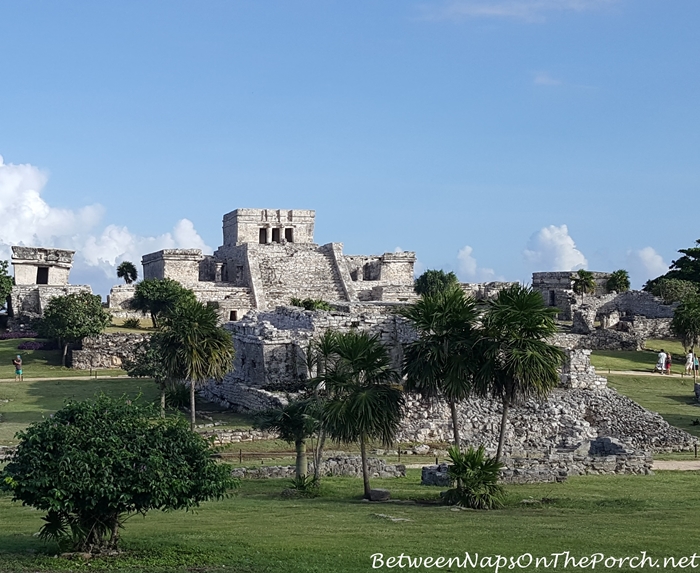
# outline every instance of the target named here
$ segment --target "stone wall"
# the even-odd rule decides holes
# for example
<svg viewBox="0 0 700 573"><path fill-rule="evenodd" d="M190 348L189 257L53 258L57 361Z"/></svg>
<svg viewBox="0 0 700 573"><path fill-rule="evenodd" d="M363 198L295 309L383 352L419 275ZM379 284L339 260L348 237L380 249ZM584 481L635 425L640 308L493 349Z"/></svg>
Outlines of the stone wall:
<svg viewBox="0 0 700 573"><path fill-rule="evenodd" d="M633 449L647 451L679 451L692 449L698 440L686 432L669 425L660 415L649 411L612 389L602 387L597 389L582 388L554 390L546 400L528 400L525 404L511 408L506 428L504 451L505 457L524 458L534 452L545 454L579 448L592 440L605 437L618 439ZM449 406L439 401L430 404L412 398L408 403L408 409L397 438L398 442L433 443L449 443L453 437ZM484 445L489 453L494 454L497 448L501 414L500 402L473 397L458 407L463 445Z"/></svg>
<svg viewBox="0 0 700 573"><path fill-rule="evenodd" d="M362 478L362 466L360 456L338 456L325 459L321 462L320 476L351 477ZM236 468L231 471L234 477L255 479L274 478L295 478L295 466L259 466L248 468ZM368 463L370 478L382 478L405 477L405 464L387 464L384 460L370 457ZM310 461L308 465L310 476L314 470L314 463Z"/></svg>
<svg viewBox="0 0 700 573"><path fill-rule="evenodd" d="M199 282L200 269L199 271L200 263L204 257L200 249L165 249L157 252L147 254L142 257L143 275L143 279L160 279L167 278L175 280L186 286Z"/></svg>
<svg viewBox="0 0 700 573"><path fill-rule="evenodd" d="M9 328L18 330L22 324L27 324L31 321L42 317L45 307L52 298L83 292L92 293L91 287L86 285L64 285L60 286L50 285L17 285L12 288L10 296L9 317L10 315Z"/></svg>
<svg viewBox="0 0 700 573"><path fill-rule="evenodd" d="M12 262L14 269L14 279L16 285L34 285L39 283L38 268L44 269L45 275L43 284L58 286L68 285L69 275L72 266L74 251L50 248L12 246Z"/></svg>
<svg viewBox="0 0 700 573"><path fill-rule="evenodd" d="M260 243L260 229L264 230L267 244L272 242L272 228L280 231L280 240L285 239L285 230L289 229L291 233L291 243L313 243L315 220L315 211L311 210L251 209L244 208L235 210L224 215L223 220L224 247L239 245L245 243Z"/></svg>
<svg viewBox="0 0 700 573"><path fill-rule="evenodd" d="M72 368L81 370L98 369L120 368L124 360L133 356L134 348L151 336L146 333L106 333L96 337L84 339L80 349L72 350Z"/></svg>
<svg viewBox="0 0 700 573"><path fill-rule="evenodd" d="M500 481L507 483L527 483L560 482L571 476L593 474L651 474L653 461L651 455L648 451L633 450L617 439L606 437L592 440L573 450L557 451L545 454L516 458L507 457L502 460L505 466L500 475ZM451 486L448 474L448 463L423 467L421 479L421 484L445 487Z"/></svg>

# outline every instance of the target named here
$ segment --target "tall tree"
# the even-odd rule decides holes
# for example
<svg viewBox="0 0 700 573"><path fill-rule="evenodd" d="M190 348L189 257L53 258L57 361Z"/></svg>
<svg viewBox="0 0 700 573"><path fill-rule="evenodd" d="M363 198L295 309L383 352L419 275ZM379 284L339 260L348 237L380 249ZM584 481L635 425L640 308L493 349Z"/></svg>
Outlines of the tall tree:
<svg viewBox="0 0 700 573"><path fill-rule="evenodd" d="M360 446L365 499L370 499L370 487L366 448L368 441L377 439L386 444L393 442L400 423L404 406L404 396L399 384L399 374L392 368L390 355L378 338L367 333L352 331L338 335L335 359L323 376L328 394L324 410L324 419L329 436L339 442L358 442Z"/></svg>
<svg viewBox="0 0 700 573"><path fill-rule="evenodd" d="M159 388L160 392L160 405L161 417L165 417L166 399L166 393L168 378L168 374L163 363L162 338L159 333L155 333L136 347L131 357L124 361L123 367L130 377L141 377L152 378Z"/></svg>
<svg viewBox="0 0 700 573"><path fill-rule="evenodd" d="M557 331L555 320L558 309L546 306L540 293L524 286L515 285L501 291L496 299L489 301L483 320L483 336L479 344L479 352L482 362L478 373L475 378L475 388L483 396L491 395L502 401L502 412L496 461L500 460L503 448L507 418L510 407L532 396L545 397L558 383L560 378L558 369L565 358L562 350L548 343L546 339Z"/></svg>
<svg viewBox="0 0 700 573"><path fill-rule="evenodd" d="M414 288L416 293L420 295L434 294L448 290L459 285L458 277L452 272L446 273L442 270L427 270L415 280Z"/></svg>
<svg viewBox="0 0 700 573"><path fill-rule="evenodd" d="M405 347L403 370L406 380L406 390L419 393L429 399L440 397L447 401L451 410L454 443L459 447L460 439L457 404L466 399L471 391L472 378L476 366L473 349L478 333L475 325L479 316L475 301L465 295L459 287L424 295L417 302L402 309L399 313L409 320L418 333L417 339Z"/></svg>
<svg viewBox="0 0 700 573"><path fill-rule="evenodd" d="M133 309L150 314L154 327L157 328L159 319L165 314L172 310L181 301L195 301L195 294L190 290L185 288L177 281L167 278L162 279L146 279L138 283L135 288L134 297L131 305Z"/></svg>
<svg viewBox="0 0 700 573"><path fill-rule="evenodd" d="M612 272L606 284L606 289L610 292L615 291L619 293L629 291L630 289L630 279L629 274L625 269L620 269Z"/></svg>
<svg viewBox="0 0 700 573"><path fill-rule="evenodd" d="M0 261L0 309L4 308L11 293L14 282L13 278L8 273L8 268L9 264L8 261Z"/></svg>
<svg viewBox="0 0 700 573"><path fill-rule="evenodd" d="M161 319L160 346L164 369L168 379L190 381L190 391L191 426L193 430L196 422L196 385L210 379L221 380L233 367L234 349L230 333L218 325L218 316L214 309L195 300L186 299L181 301Z"/></svg>
<svg viewBox="0 0 700 573"><path fill-rule="evenodd" d="M657 282L663 279L674 279L692 282L696 284L700 284L700 239L695 241L695 246L685 249L681 249L678 251L682 256L672 262L667 273L647 282L643 289L652 292Z"/></svg>
<svg viewBox="0 0 700 573"><path fill-rule="evenodd" d="M43 317L40 323L39 331L42 336L58 340L63 349L62 356L62 365L66 366L66 357L69 344L78 342L87 337L96 336L102 333L110 322L111 317L102 307L101 297L87 292L81 292L54 297L50 299L44 310Z"/></svg>
<svg viewBox="0 0 700 573"><path fill-rule="evenodd" d="M681 339L685 348L690 350L695 357L695 347L700 345L700 295L687 296L674 311L674 316L671 322L671 329L675 336ZM694 368L694 378L698 375Z"/></svg>
<svg viewBox="0 0 700 573"><path fill-rule="evenodd" d="M131 284L136 281L138 277L138 273L136 267L132 262L128 261L124 261L118 265L117 270L117 277L124 279L126 284Z"/></svg>
<svg viewBox="0 0 700 573"><path fill-rule="evenodd" d="M309 400L293 401L281 408L268 410L260 413L256 416L255 426L259 429L277 432L282 440L295 445L296 458L295 477L299 479L307 476L308 468L306 449L306 441L317 432L319 425L319 420L314 402Z"/></svg>
<svg viewBox="0 0 700 573"><path fill-rule="evenodd" d="M594 294L596 289L596 284L593 273L583 269L579 269L576 273L572 275L572 287L575 293L584 295L587 294Z"/></svg>

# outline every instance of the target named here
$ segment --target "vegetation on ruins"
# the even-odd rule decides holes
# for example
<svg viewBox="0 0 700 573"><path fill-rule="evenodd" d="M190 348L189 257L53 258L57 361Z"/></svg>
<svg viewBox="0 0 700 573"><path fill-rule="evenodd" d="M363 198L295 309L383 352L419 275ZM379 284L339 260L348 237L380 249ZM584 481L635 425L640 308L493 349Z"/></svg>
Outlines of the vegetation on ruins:
<svg viewBox="0 0 700 573"><path fill-rule="evenodd" d="M196 412L195 393L197 385L211 379L219 381L233 368L234 349L230 333L218 325L218 316L215 309L188 297L182 300L172 309L162 316L158 338L163 367L167 379L188 381L190 385L190 402L191 428L195 428Z"/></svg>
<svg viewBox="0 0 700 573"><path fill-rule="evenodd" d="M690 350L695 355L695 347L700 345L700 295L696 295L685 298L674 311L674 315L670 327L674 335L681 339L685 348ZM696 375L695 369L693 374Z"/></svg>
<svg viewBox="0 0 700 573"><path fill-rule="evenodd" d="M165 314L173 310L179 302L190 301L195 301L195 294L190 290L185 288L177 281L167 278L161 279L146 279L136 284L133 300L131 304L133 309L150 314L154 327L157 328L160 320Z"/></svg>
<svg viewBox="0 0 700 573"><path fill-rule="evenodd" d="M44 310L43 317L39 325L39 332L42 337L56 339L62 347L62 365L66 366L66 357L69 344L78 342L85 338L101 334L110 323L111 317L102 307L101 297L87 292L80 292L56 297L50 299Z"/></svg>
<svg viewBox="0 0 700 573"><path fill-rule="evenodd" d="M447 452L451 462L448 468L448 475L456 486L446 491L443 498L445 504L454 505L476 509L494 509L502 506L505 490L498 482L501 470L503 466L496 458L486 456L484 446L480 446L476 449L470 446L465 452L456 446L452 446Z"/></svg>
<svg viewBox="0 0 700 573"><path fill-rule="evenodd" d="M468 397L472 387L472 379L476 366L473 349L479 333L475 325L479 315L475 301L458 288L423 295L416 303L401 308L400 314L409 320L418 333L418 338L405 347L403 372L406 377L406 389L429 399L444 398L450 406L452 419L454 443L459 447L460 439L457 405Z"/></svg>
<svg viewBox="0 0 700 573"><path fill-rule="evenodd" d="M125 284L131 284L137 280L138 276L138 272L136 266L132 262L128 261L124 261L118 265L117 270L117 277L123 279L125 282Z"/></svg>
<svg viewBox="0 0 700 573"><path fill-rule="evenodd" d="M414 287L415 292L419 295L430 295L449 290L454 287L459 286L459 282L457 276L452 272L446 273L442 270L427 270L415 280Z"/></svg>
<svg viewBox="0 0 700 573"><path fill-rule="evenodd" d="M510 407L532 396L546 396L559 382L559 368L564 358L562 350L548 343L546 339L557 332L555 319L558 309L545 306L541 294L529 287L516 284L499 292L498 297L489 302L483 317L483 335L478 345L478 354L481 358L480 367L475 377L475 389L479 394L500 399L502 403L502 414L496 460L500 460L503 448L507 418Z"/></svg>
<svg viewBox="0 0 700 573"><path fill-rule="evenodd" d="M221 499L228 489L237 485L226 465L215 464L206 440L189 430L185 421L179 418L155 419L152 408L126 399L114 399L103 395L94 400L68 403L51 417L35 423L19 434L20 442L15 454L1 475L0 487L11 492L14 500L47 512L39 535L42 539L71 545L76 551L97 552L116 549L120 531L129 515L144 514L153 509L168 510L194 508L207 499Z"/></svg>
<svg viewBox="0 0 700 573"><path fill-rule="evenodd" d="M660 277L646 283L644 289L656 296L661 297L666 304L683 301L687 297L700 294L700 284L689 280L684 280L673 278Z"/></svg>
<svg viewBox="0 0 700 573"><path fill-rule="evenodd" d="M258 429L276 432L281 440L294 444L296 454L295 475L296 481L306 477L308 470L306 441L318 431L320 422L319 412L314 400L295 400L280 408L267 410L259 413L256 417L255 425Z"/></svg>
<svg viewBox="0 0 700 573"><path fill-rule="evenodd" d="M587 294L594 294L596 289L596 284L593 273L583 269L579 269L576 273L572 275L572 287L575 293L584 295Z"/></svg>
<svg viewBox="0 0 700 573"><path fill-rule="evenodd" d="M614 291L619 293L629 291L631 286L628 270L620 269L611 273L611 274L607 281L606 286L607 291L610 292Z"/></svg>
<svg viewBox="0 0 700 573"><path fill-rule="evenodd" d="M13 278L8 273L9 262L5 260L6 261L0 261L0 309L4 308L11 293L14 282Z"/></svg>
<svg viewBox="0 0 700 573"><path fill-rule="evenodd" d="M301 299L296 297L292 297L290 301L291 305L294 306L304 308L305 310L312 311L321 310L326 311L330 311L331 307L329 303L321 299L315 299L309 298Z"/></svg>
<svg viewBox="0 0 700 573"><path fill-rule="evenodd" d="M324 425L330 437L338 442L358 442L360 447L365 499L370 498L370 485L366 450L369 440L380 440L387 445L393 442L402 417L404 405L404 395L399 385L400 375L392 368L390 355L377 336L373 336L365 332L351 332L336 334L336 345L332 361L322 376L328 397L324 405Z"/></svg>

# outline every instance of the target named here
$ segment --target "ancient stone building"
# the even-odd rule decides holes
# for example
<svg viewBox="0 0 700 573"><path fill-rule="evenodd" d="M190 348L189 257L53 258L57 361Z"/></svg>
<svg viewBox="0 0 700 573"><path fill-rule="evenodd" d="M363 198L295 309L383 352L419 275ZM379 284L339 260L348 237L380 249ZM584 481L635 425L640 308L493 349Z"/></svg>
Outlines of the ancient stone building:
<svg viewBox="0 0 700 573"><path fill-rule="evenodd" d="M15 283L10 296L8 308L9 324L10 328L19 328L24 325L28 325L30 321L41 317L44 309L49 300L54 297L83 291L92 292L89 285L69 285L69 275L72 267L74 251L48 248L12 246L12 261Z"/></svg>
<svg viewBox="0 0 700 573"><path fill-rule="evenodd" d="M170 249L148 254L142 258L144 278L171 278L192 289L200 301L216 303L223 321L237 321L251 309L266 310L282 305L289 305L293 297L319 299L332 303L385 302L411 301L417 296L413 292L415 252L385 253L381 255L344 255L342 243L314 244L315 210L237 209L223 216L223 244L211 255L204 255L199 249ZM125 285L113 288L109 298L109 308L115 314L128 313L128 301L133 295L133 287Z"/></svg>

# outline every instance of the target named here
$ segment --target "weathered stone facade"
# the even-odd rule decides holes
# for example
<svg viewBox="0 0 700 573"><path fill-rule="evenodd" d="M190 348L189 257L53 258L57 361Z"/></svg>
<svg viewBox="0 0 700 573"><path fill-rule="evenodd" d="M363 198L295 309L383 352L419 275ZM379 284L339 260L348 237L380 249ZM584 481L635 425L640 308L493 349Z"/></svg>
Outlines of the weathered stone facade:
<svg viewBox="0 0 700 573"><path fill-rule="evenodd" d="M265 310L281 305L289 305L292 298L312 298L334 303L350 303L364 301L403 302L415 300L413 268L416 253L404 252L365 256L344 255L342 243L315 244L313 240L316 212L308 210L237 209L223 217L223 243L212 256L203 255L199 249L170 249L143 255L144 278L171 278L192 289L201 301L218 303L221 321L237 321L252 309ZM108 307L116 316L129 315L129 290L116 286L110 294Z"/></svg>
<svg viewBox="0 0 700 573"><path fill-rule="evenodd" d="M124 360L133 357L135 348L151 336L146 333L106 333L99 336L84 339L78 348L72 350L72 356L71 363L73 368L81 370L119 368L122 367Z"/></svg>
<svg viewBox="0 0 700 573"><path fill-rule="evenodd" d="M362 466L360 456L332 456L321 461L319 475L324 476L362 477ZM293 478L295 474L295 466L267 466L262 465L250 468L236 468L232 470L233 477L258 479L265 478ZM382 459L368 457L368 466L370 478L382 478L405 477L406 466L402 464L388 464ZM308 465L310 475L314 470L314 464L311 460Z"/></svg>

